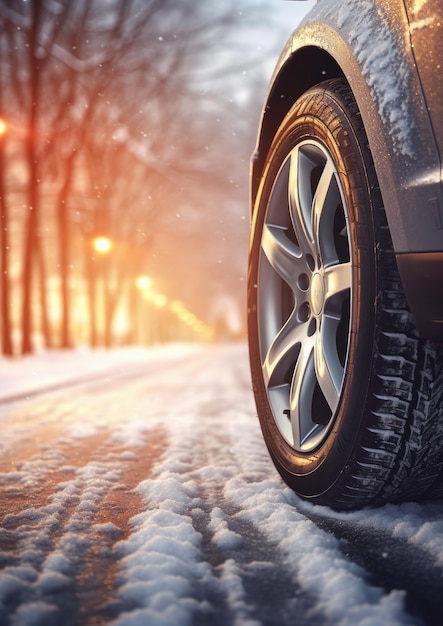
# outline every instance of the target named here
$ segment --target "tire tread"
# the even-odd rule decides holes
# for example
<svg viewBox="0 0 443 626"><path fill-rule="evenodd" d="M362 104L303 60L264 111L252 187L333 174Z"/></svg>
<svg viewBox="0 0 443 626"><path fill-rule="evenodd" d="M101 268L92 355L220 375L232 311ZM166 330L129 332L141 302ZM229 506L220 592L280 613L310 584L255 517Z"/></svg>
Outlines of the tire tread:
<svg viewBox="0 0 443 626"><path fill-rule="evenodd" d="M419 338L399 277L389 229L378 185L372 187L373 216L377 246L377 275L379 287L376 304L377 309L375 347L364 430L353 460L349 463L337 486L324 500L335 508L354 508L371 503L378 504L443 496L443 410L441 403L443 388L443 351L433 343ZM344 101L357 131L365 136L364 127L353 96L345 81L331 81L329 88ZM372 162L372 177L376 180L375 170ZM366 139L366 145L369 155L370 150Z"/></svg>

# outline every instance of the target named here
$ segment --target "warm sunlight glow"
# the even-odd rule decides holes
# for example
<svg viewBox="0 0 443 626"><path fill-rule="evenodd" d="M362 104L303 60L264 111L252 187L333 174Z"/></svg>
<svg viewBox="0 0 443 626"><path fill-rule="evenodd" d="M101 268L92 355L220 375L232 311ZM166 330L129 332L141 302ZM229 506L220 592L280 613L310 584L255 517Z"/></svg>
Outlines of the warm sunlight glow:
<svg viewBox="0 0 443 626"><path fill-rule="evenodd" d="M5 134L7 129L7 125L5 121L1 118L0 119L0 136Z"/></svg>
<svg viewBox="0 0 443 626"><path fill-rule="evenodd" d="M94 239L94 247L96 251L100 253L105 254L111 250L112 246L112 241L107 237L102 236Z"/></svg>
<svg viewBox="0 0 443 626"><path fill-rule="evenodd" d="M154 301L155 306L161 308L165 306L167 302L167 299L165 295L161 294L155 294L153 301Z"/></svg>
<svg viewBox="0 0 443 626"><path fill-rule="evenodd" d="M141 290L150 289L152 285L152 281L151 278L145 275L139 275L136 280L136 284L137 288Z"/></svg>
<svg viewBox="0 0 443 626"><path fill-rule="evenodd" d="M177 316L177 318L196 333L202 336L202 338L208 341L212 339L214 334L212 329L208 327L205 323L198 319L192 312L188 310L182 302L178 301L173 301L170 306L170 311Z"/></svg>
<svg viewBox="0 0 443 626"><path fill-rule="evenodd" d="M184 305L179 301L174 301L171 305L171 311L177 315L178 316L184 309Z"/></svg>

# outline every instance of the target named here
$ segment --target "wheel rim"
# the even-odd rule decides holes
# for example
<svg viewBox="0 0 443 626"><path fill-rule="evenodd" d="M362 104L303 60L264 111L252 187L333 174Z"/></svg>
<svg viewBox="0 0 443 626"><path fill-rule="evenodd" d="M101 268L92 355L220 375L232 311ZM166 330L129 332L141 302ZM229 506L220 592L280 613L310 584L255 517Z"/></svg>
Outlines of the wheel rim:
<svg viewBox="0 0 443 626"><path fill-rule="evenodd" d="M318 142L312 140L299 143L290 153L278 173L270 198L262 233L258 277L258 317L259 339L263 376L268 398L277 427L286 441L298 452L310 452L324 442L331 428L338 410L347 363L351 324L352 272L348 215L336 167L327 150Z"/></svg>

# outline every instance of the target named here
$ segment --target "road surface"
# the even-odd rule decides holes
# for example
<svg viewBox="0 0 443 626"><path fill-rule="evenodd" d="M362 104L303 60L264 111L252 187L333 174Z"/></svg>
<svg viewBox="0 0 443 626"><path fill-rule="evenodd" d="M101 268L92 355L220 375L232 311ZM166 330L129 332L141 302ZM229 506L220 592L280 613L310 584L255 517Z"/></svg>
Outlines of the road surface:
<svg viewBox="0 0 443 626"><path fill-rule="evenodd" d="M362 626L441 624L443 609L443 503L391 505L342 515L301 501L283 484L274 469L261 438L252 397L245 344L237 344L162 351L121 367L111 366L104 372L84 373L74 361L68 383L34 385L32 392L5 394L0 403L0 625L31 626L112 624L122 626L257 625Z"/></svg>

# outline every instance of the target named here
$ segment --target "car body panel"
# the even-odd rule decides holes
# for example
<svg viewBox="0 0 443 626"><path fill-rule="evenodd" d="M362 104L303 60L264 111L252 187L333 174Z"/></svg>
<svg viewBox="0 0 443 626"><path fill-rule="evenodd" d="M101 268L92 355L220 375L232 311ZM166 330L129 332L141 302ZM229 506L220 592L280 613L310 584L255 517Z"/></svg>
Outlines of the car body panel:
<svg viewBox="0 0 443 626"><path fill-rule="evenodd" d="M251 206L253 206L262 175L265 159L276 130L296 99L306 90L325 79L343 76L351 86L361 113L371 149L393 242L402 280L420 334L436 339L443 339L443 298L435 300L435 291L443 282L443 268L439 252L443 252L443 201L442 172L439 147L443 145L443 81L436 80L442 49L443 6L438 0L411 0L406 8L402 0L340 0L320 0L287 43L275 70L263 112L260 132L251 170ZM425 255L421 268L427 268L427 280L421 281L421 275L408 270L421 254ZM431 318L424 309L424 302L435 301Z"/></svg>
<svg viewBox="0 0 443 626"><path fill-rule="evenodd" d="M417 61L417 68L423 88L424 96L431 120L439 150L440 155L443 154L443 8L441 0L417 0L413 2L409 0L405 2L409 20L412 47L412 51Z"/></svg>

